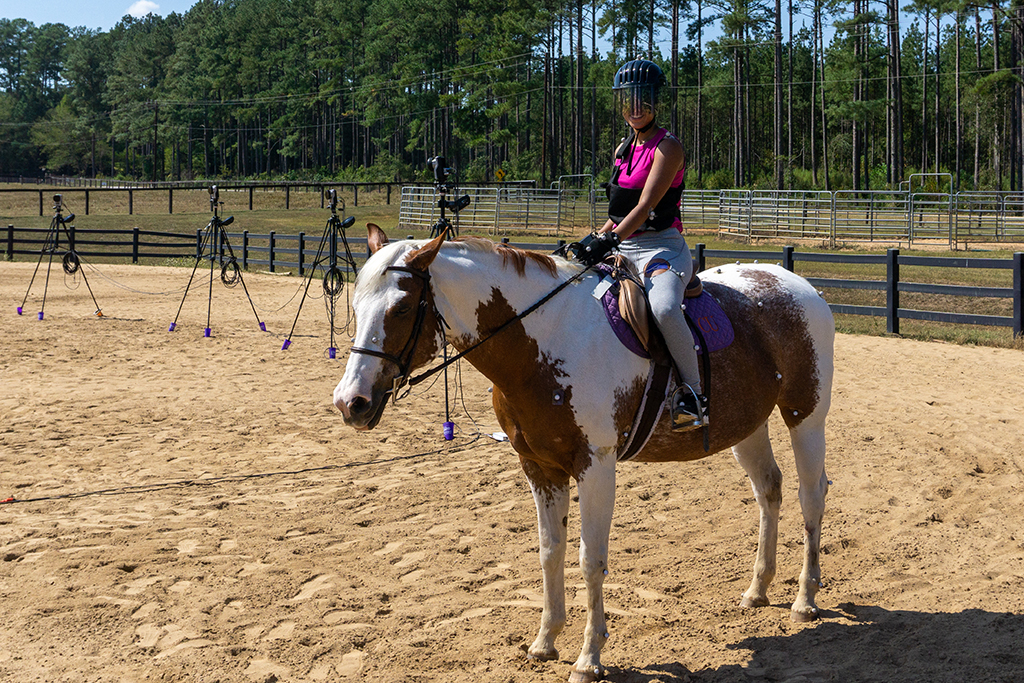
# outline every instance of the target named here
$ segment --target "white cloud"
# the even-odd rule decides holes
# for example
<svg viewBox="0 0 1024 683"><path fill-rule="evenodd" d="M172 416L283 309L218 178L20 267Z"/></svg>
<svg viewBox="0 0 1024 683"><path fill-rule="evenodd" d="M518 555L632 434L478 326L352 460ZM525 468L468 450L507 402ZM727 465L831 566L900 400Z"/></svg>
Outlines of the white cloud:
<svg viewBox="0 0 1024 683"><path fill-rule="evenodd" d="M158 13L160 8L158 4L149 0L137 0L127 9L125 13L134 17L139 18L143 17L151 13Z"/></svg>

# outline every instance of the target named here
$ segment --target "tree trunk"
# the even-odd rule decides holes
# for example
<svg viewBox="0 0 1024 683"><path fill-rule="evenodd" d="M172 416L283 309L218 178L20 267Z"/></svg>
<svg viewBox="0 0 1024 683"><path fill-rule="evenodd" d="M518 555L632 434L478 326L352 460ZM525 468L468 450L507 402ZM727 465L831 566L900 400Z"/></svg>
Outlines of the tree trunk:
<svg viewBox="0 0 1024 683"><path fill-rule="evenodd" d="M935 60L934 117L934 156L933 161L935 174L940 171L941 160L940 137L941 126L939 125L940 117L940 94L941 88L940 83L941 61L941 13L937 10L935 16L936 23L935 42L936 47Z"/></svg>
<svg viewBox="0 0 1024 683"><path fill-rule="evenodd" d="M993 117L993 159L994 169L997 179L997 189L1002 192L1003 186L1003 171L1001 161L1001 143L999 117ZM998 15L998 2L993 2L992 11L993 53L993 72L997 73L1000 69L999 53L1000 47L1000 37Z"/></svg>
<svg viewBox="0 0 1024 683"><path fill-rule="evenodd" d="M775 0L774 39L774 107L773 145L776 187L779 191L784 189L784 173L782 137L783 110L782 65L782 41L781 0Z"/></svg>
<svg viewBox="0 0 1024 683"><path fill-rule="evenodd" d="M930 32L930 13L926 7L925 16L925 38L923 46L922 75L922 108L921 139L921 163L920 170L924 173L927 169L927 133L928 129L927 120L927 109L928 75L927 71L929 54L928 44Z"/></svg>
<svg viewBox="0 0 1024 683"><path fill-rule="evenodd" d="M955 116L955 158L954 191L960 191L960 177L962 161L961 116L961 98L960 87L961 65L961 12L958 7L955 13L955 63L955 105L956 109Z"/></svg>
<svg viewBox="0 0 1024 683"><path fill-rule="evenodd" d="M823 40L823 28L820 15L820 7L819 10L818 31L819 47L820 86L819 93L820 97L821 115L822 157L822 168L825 179L825 187L826 191L831 191L831 186L829 168L829 155L827 117L825 97L825 56Z"/></svg>
<svg viewBox="0 0 1024 683"><path fill-rule="evenodd" d="M703 117L703 64L702 41L703 32L702 27L702 10L703 0L697 0L698 41L697 46L697 96L695 138L695 161L697 165L698 186L703 188L703 177L704 159L702 145L704 134L702 123Z"/></svg>
<svg viewBox="0 0 1024 683"><path fill-rule="evenodd" d="M671 80L670 108L671 106L670 129L673 134L682 136L683 134L678 125L678 82L679 62L678 56L679 48L679 28L680 0L672 0L671 11Z"/></svg>
<svg viewBox="0 0 1024 683"><path fill-rule="evenodd" d="M791 185L793 154L793 114L794 66L793 5L793 1L789 0L788 7L789 38L788 53L788 75L787 80L788 86L787 109L787 141L786 166L788 174L787 187Z"/></svg>
<svg viewBox="0 0 1024 683"><path fill-rule="evenodd" d="M862 61L864 57L862 48L863 44L859 31L863 28L860 24L856 24L854 40L854 59L856 74L853 89L853 100L855 104L862 100L863 76ZM862 131L856 113L852 121L852 166L853 190L860 190L860 168L862 139ZM859 17L861 10L861 0L854 0L853 11L855 17Z"/></svg>
<svg viewBox="0 0 1024 683"><path fill-rule="evenodd" d="M816 121L817 117L815 112L818 83L818 61L819 57L818 40L820 29L820 0L815 0L812 19L812 31L811 94L809 105L810 130L809 132L812 180L813 186L818 187L818 162L816 152Z"/></svg>
<svg viewBox="0 0 1024 683"><path fill-rule="evenodd" d="M976 192L979 188L980 176L980 148L981 144L980 129L980 107L976 96L975 100L974 137L973 181L972 186ZM975 29L975 43L976 71L980 77L982 68L981 47L981 21L979 7L974 7Z"/></svg>

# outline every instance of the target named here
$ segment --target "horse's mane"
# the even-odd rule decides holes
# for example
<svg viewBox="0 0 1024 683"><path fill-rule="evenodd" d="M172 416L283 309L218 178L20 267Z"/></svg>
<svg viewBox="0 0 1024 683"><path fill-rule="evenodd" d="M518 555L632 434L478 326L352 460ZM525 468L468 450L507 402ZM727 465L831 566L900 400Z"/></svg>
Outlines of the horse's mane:
<svg viewBox="0 0 1024 683"><path fill-rule="evenodd" d="M462 237L443 243L442 250L456 248L474 252L494 254L501 257L503 267L512 266L517 274L522 277L526 275L526 265L530 262L535 263L543 271L552 277L558 277L559 271L576 272L582 266L566 260L554 258L546 254L520 249L507 244L500 244L484 238L474 237ZM392 265L408 252L399 245L410 243L403 241L389 243L381 252L387 251L388 255L382 259L371 259L360 272L357 281L357 288L360 281L378 280L382 277L388 266ZM415 248L423 247L427 240L414 242Z"/></svg>
<svg viewBox="0 0 1024 683"><path fill-rule="evenodd" d="M494 253L500 255L502 259L503 267L507 267L511 264L519 276L524 276L527 262L533 262L552 277L557 277L558 265L552 257L545 254L522 249L506 244L499 244L487 239L475 237L463 237L455 239L453 243L462 245L470 250Z"/></svg>

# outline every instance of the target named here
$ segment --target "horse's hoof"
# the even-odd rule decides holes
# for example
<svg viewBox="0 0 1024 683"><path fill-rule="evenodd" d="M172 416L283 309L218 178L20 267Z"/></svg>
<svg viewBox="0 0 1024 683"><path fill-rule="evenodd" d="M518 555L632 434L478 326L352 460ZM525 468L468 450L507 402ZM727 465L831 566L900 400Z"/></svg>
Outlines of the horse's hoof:
<svg viewBox="0 0 1024 683"><path fill-rule="evenodd" d="M755 608L766 607L770 605L770 603L767 597L763 597L751 598L744 596L741 601L740 606L743 608Z"/></svg>
<svg viewBox="0 0 1024 683"><path fill-rule="evenodd" d="M819 617L819 613L817 607L812 607L800 610L793 609L791 613L791 620L796 623L806 623L816 621Z"/></svg>
<svg viewBox="0 0 1024 683"><path fill-rule="evenodd" d="M559 656L558 650L553 648L546 650L530 650L526 653L529 660L538 661L550 661L557 660Z"/></svg>
<svg viewBox="0 0 1024 683"><path fill-rule="evenodd" d="M581 671L574 669L570 674L568 679L569 683L593 683L596 681L601 680L603 673L601 667L597 666Z"/></svg>

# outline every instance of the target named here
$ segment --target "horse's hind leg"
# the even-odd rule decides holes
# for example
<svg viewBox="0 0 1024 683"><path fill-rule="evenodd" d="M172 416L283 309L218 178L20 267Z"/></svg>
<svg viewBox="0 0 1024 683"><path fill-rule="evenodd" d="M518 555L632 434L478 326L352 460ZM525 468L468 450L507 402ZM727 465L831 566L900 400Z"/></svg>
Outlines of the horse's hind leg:
<svg viewBox="0 0 1024 683"><path fill-rule="evenodd" d="M825 500L829 484L824 466L825 454L824 411L819 416L813 415L790 430L799 481L799 497L805 524L804 543L804 561L799 582L798 595L792 606L792 620L800 622L815 620L818 616L815 597L820 585L820 542Z"/></svg>
<svg viewBox="0 0 1024 683"><path fill-rule="evenodd" d="M742 597L741 607L763 607L769 604L767 590L776 573L777 538L781 499L781 488L782 476L773 456L766 422L750 436L733 447L734 456L748 476L760 513L758 548L754 567L752 583Z"/></svg>

